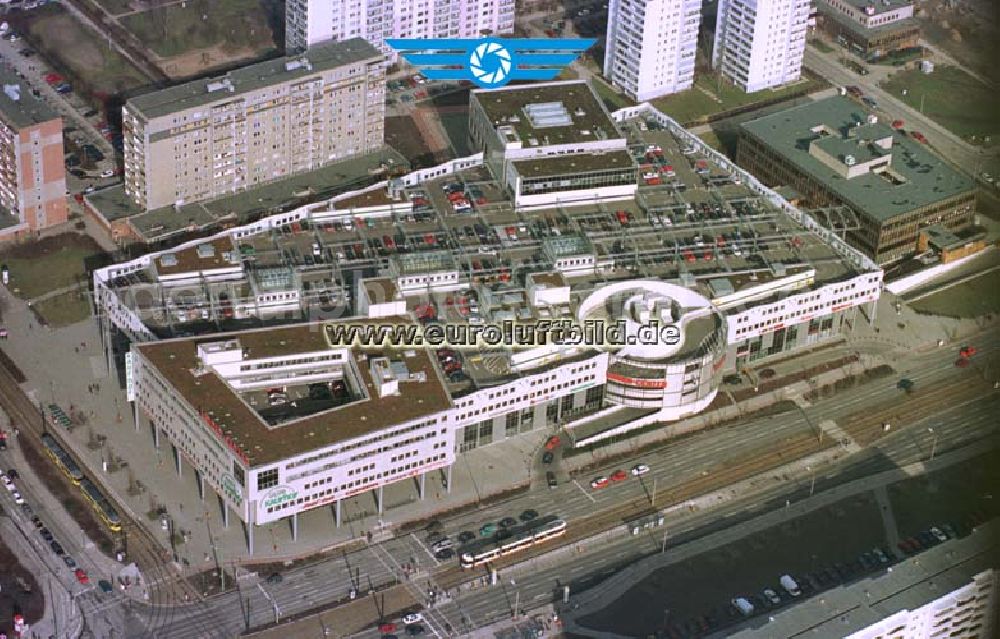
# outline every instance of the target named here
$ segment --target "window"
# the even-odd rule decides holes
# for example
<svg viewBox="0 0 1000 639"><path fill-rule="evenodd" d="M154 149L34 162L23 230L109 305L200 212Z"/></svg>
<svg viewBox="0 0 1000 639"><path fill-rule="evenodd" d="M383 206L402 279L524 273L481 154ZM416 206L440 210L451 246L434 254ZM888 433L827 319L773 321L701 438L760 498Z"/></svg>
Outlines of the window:
<svg viewBox="0 0 1000 639"><path fill-rule="evenodd" d="M237 462L233 462L233 474L236 480L241 487L245 487L245 472L241 466Z"/></svg>
<svg viewBox="0 0 1000 639"><path fill-rule="evenodd" d="M278 481L278 468L274 468L259 472L257 478L257 490L264 490L277 485Z"/></svg>

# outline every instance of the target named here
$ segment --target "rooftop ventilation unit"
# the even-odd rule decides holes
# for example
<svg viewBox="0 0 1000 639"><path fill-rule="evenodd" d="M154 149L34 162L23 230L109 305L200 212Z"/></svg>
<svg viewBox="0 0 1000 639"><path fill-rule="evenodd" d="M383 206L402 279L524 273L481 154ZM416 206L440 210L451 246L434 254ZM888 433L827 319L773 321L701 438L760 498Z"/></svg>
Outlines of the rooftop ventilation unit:
<svg viewBox="0 0 1000 639"><path fill-rule="evenodd" d="M845 165L850 166L854 166L856 163L856 158L852 155L846 155L844 159L844 161Z"/></svg>
<svg viewBox="0 0 1000 639"><path fill-rule="evenodd" d="M877 124L878 120L878 119L877 115L873 114L869 114L867 117L867 122L870 126L871 125Z"/></svg>
<svg viewBox="0 0 1000 639"><path fill-rule="evenodd" d="M176 266L178 263L177 256L174 254L165 254L160 257L160 261L161 265L167 267Z"/></svg>
<svg viewBox="0 0 1000 639"><path fill-rule="evenodd" d="M197 252L199 257L204 259L205 258L213 257L215 254L215 247L210 244L202 244L197 247Z"/></svg>
<svg viewBox="0 0 1000 639"><path fill-rule="evenodd" d="M307 58L301 58L301 59L285 61L285 70L290 72L295 70L302 69L309 71L313 70L311 63Z"/></svg>
<svg viewBox="0 0 1000 639"><path fill-rule="evenodd" d="M223 90L227 90L232 93L236 90L230 78L225 78L216 82L212 82L207 85L207 92L212 93Z"/></svg>
<svg viewBox="0 0 1000 639"><path fill-rule="evenodd" d="M4 92L8 98L15 102L20 100L20 86L17 84L5 84L3 88Z"/></svg>
<svg viewBox="0 0 1000 639"><path fill-rule="evenodd" d="M541 128L572 125L572 120L566 108L562 102L549 102L545 103L533 103L525 105L524 112L534 128Z"/></svg>

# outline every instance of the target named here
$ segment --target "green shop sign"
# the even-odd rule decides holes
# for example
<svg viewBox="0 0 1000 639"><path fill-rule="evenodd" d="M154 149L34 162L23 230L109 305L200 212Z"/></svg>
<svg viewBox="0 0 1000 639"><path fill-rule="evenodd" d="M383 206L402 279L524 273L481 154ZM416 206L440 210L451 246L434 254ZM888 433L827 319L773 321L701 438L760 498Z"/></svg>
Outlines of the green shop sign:
<svg viewBox="0 0 1000 639"><path fill-rule="evenodd" d="M298 493L287 486L278 486L267 493L264 498L262 505L264 509L277 507L287 502L294 501Z"/></svg>

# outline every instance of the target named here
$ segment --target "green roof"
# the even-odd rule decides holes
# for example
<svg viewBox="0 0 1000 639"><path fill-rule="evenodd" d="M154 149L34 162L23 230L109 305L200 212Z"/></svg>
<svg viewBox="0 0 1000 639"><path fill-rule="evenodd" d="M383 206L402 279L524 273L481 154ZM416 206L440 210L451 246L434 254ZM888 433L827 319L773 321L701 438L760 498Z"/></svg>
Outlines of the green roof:
<svg viewBox="0 0 1000 639"><path fill-rule="evenodd" d="M769 148L834 193L839 200L869 217L883 222L892 218L949 198L974 191L974 184L968 176L954 169L917 142L904 134L880 125L875 129L863 124L859 130L892 135L891 170L903 178L902 183L893 183L880 175L869 173L850 178L843 177L835 168L820 161L809 152L809 143L822 137L812 130L822 124L846 138L858 122L865 122L868 113L861 105L842 95L830 98L792 108L742 124L742 131ZM853 149L859 150L855 137ZM865 138L882 137L865 134ZM824 140L821 144L837 144Z"/></svg>
<svg viewBox="0 0 1000 639"><path fill-rule="evenodd" d="M564 175L613 170L625 168L634 170L636 167L630 154L624 150L604 153L586 153L544 156L537 159L514 161L513 166L522 178L563 176Z"/></svg>
<svg viewBox="0 0 1000 639"><path fill-rule="evenodd" d="M542 144L562 144L583 142L622 137L601 102L587 83L582 81L518 85L494 90L479 89L473 91L471 95L482 107L487 117L496 126L512 126L526 149L529 145L529 139L535 138ZM550 103L561 102L572 120L572 124L565 126L546 126L536 128L524 110L526 105ZM509 121L513 115L516 121Z"/></svg>
<svg viewBox="0 0 1000 639"><path fill-rule="evenodd" d="M14 70L6 64L0 64L0 82L4 89L0 94L0 112L4 121L14 129L21 129L61 117L48 106L44 99L35 98L31 93L31 87L17 76ZM8 87L16 87L9 92L19 95L19 99L14 100L8 92Z"/></svg>
<svg viewBox="0 0 1000 639"><path fill-rule="evenodd" d="M195 107L209 104L269 86L314 75L337 67L381 57L381 53L361 37L348 40L317 45L302 53L266 61L239 68L217 77L197 80L173 87L138 96L127 101L127 106L148 118L160 117ZM217 84L226 80L231 83L232 90ZM308 60L309 66L295 63ZM210 92L209 85L220 87Z"/></svg>

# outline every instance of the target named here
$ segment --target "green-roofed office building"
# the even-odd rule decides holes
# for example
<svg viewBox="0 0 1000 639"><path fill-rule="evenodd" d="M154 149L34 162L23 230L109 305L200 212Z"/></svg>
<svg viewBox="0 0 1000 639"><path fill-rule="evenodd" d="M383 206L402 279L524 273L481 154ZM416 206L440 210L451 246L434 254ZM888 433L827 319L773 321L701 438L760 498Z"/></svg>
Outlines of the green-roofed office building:
<svg viewBox="0 0 1000 639"><path fill-rule="evenodd" d="M384 59L381 53L363 39L354 39L317 45L305 52L236 69L220 77L198 80L128 99L123 109L125 192L140 207L147 210L187 204L249 189L381 148L384 141Z"/></svg>
<svg viewBox="0 0 1000 639"><path fill-rule="evenodd" d="M767 184L787 186L797 190L805 206L818 207L841 204L848 206L858 214L860 229L847 231L847 240L881 264L890 263L916 253L919 228L937 223L955 232L972 226L975 206L974 183L970 178L945 163L916 141L880 122L860 105L847 97L837 96L789 109L742 124L737 149L736 162Z"/></svg>

